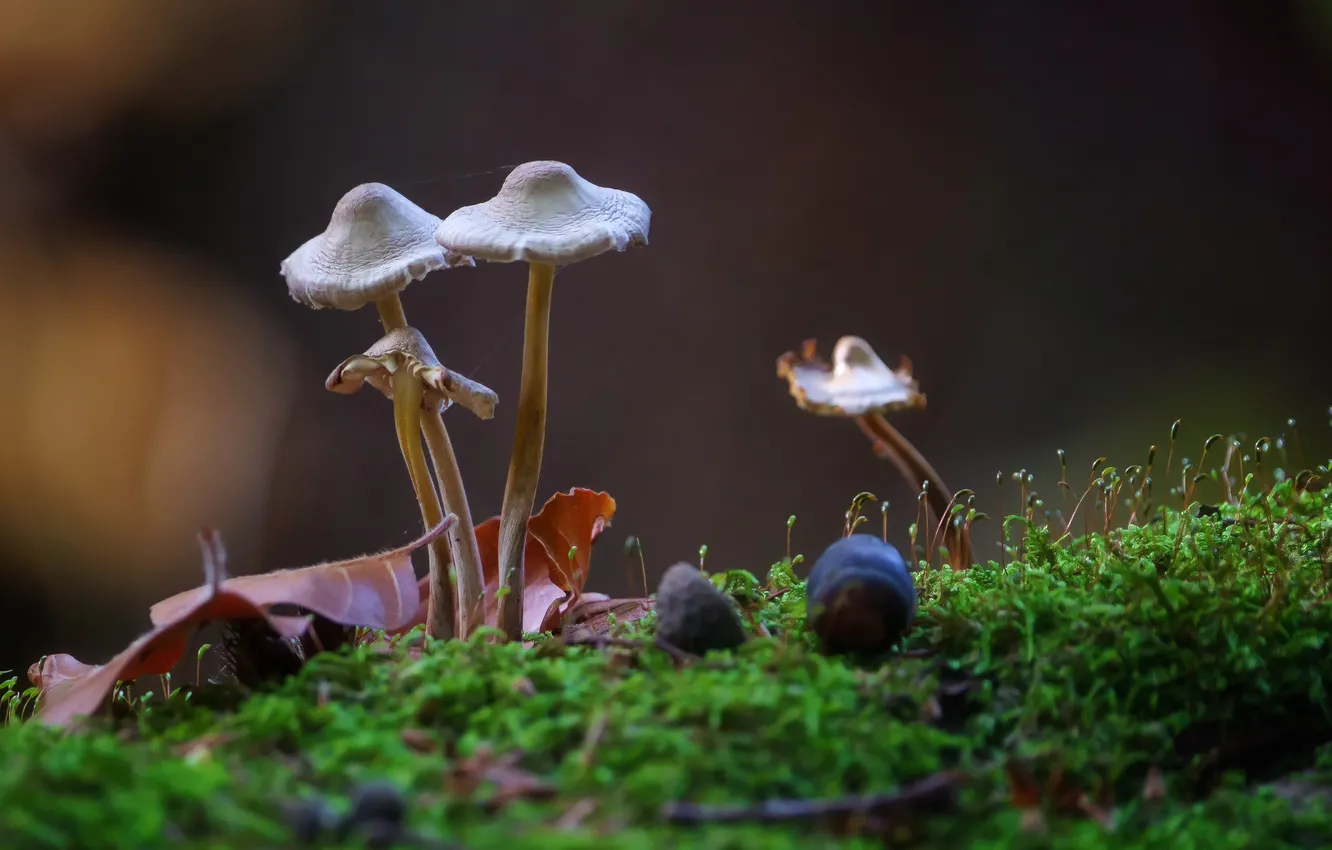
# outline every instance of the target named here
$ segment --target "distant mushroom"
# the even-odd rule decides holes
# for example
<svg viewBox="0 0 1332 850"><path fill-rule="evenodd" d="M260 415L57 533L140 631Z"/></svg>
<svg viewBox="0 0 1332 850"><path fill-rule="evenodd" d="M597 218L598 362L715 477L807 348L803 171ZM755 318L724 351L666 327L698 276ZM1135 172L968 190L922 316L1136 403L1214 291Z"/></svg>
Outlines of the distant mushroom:
<svg viewBox="0 0 1332 850"><path fill-rule="evenodd" d="M777 374L788 381L790 392L800 408L819 415L853 419L871 441L878 456L891 461L912 487L925 487L928 506L935 516L946 521L955 497L937 472L911 443L885 420L884 412L902 409L922 409L927 402L913 377L910 360L904 356L898 369L890 369L863 338L844 335L835 345L831 365L817 357L815 340L807 340L799 352L787 352L777 360ZM970 566L971 549L968 531L946 522L942 535L954 567Z"/></svg>
<svg viewBox="0 0 1332 850"><path fill-rule="evenodd" d="M449 251L493 262L528 262L529 270L522 374L514 446L502 505L499 550L501 586L499 625L511 641L521 639L523 556L527 522L532 509L542 461L547 401L548 330L551 299L556 267L586 260L611 250L622 251L633 245L647 245L651 211L637 195L592 184L565 164L548 160L521 164L508 175L497 195L488 201L456 210L437 227L436 241Z"/></svg>
<svg viewBox="0 0 1332 850"><path fill-rule="evenodd" d="M395 420L414 485L423 490L432 486L425 468L420 439L423 410L436 417L455 403L482 419L492 419L498 398L494 391L443 366L422 334L416 328L406 327L390 331L363 354L348 358L331 373L325 384L330 391L348 394L357 392L367 383L395 402ZM425 429L436 475L446 505L468 505L455 453L445 429ZM466 634L462 624L471 624L483 609L484 588L479 577L461 568L458 572L458 610L456 618L460 634ZM435 571L430 577L430 599L452 600L453 592L446 582L447 576ZM454 622L455 617L443 611L438 614ZM396 403L400 395L405 403Z"/></svg>
<svg viewBox="0 0 1332 850"><path fill-rule="evenodd" d="M391 188L380 183L367 183L353 188L338 201L325 231L307 241L281 263L281 270L294 300L311 307L355 310L374 302L386 332L406 329L407 324L399 294L409 284L435 270L475 265L473 258L443 249L433 238L439 219ZM460 481L441 481L446 503L442 506L420 456L420 438L411 423L420 422L433 452L446 451L448 458L434 458L438 469L457 469L437 404L421 416L421 400L426 391L420 370L413 368L392 373L393 397L399 442L427 529L437 525L446 509L457 516L456 533L429 546L432 588L443 588L451 560L450 541L456 554L460 592L473 593L482 587L481 566L470 513ZM453 635L454 619L452 594L432 593L426 631L434 637L447 638ZM456 614L461 636L471 632L470 604L462 604Z"/></svg>

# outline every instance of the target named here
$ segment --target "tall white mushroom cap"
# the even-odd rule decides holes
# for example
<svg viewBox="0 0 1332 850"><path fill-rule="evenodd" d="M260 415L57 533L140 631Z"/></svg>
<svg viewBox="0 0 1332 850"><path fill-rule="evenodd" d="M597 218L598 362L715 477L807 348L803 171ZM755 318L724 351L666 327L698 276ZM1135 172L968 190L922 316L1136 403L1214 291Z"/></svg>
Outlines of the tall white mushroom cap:
<svg viewBox="0 0 1332 850"><path fill-rule="evenodd" d="M566 164L552 161L535 161L518 166L508 175L497 195L486 202L457 209L443 221L434 233L438 244L455 252L494 262L523 262L565 265L591 258L611 250L622 251L633 245L647 245L651 210L638 196L626 191L602 187L585 180Z"/></svg>
<svg viewBox="0 0 1332 850"><path fill-rule="evenodd" d="M911 373L911 363L904 357L898 370L890 369L863 338L845 335L836 342L831 366L814 356L813 346L808 344L803 354L789 353L778 360L778 374L788 380L791 393L801 408L823 415L854 417L894 409L924 406L926 401Z"/></svg>
<svg viewBox="0 0 1332 850"><path fill-rule="evenodd" d="M440 220L395 190L379 182L359 185L340 198L325 231L306 242L281 263L281 271L295 300L313 308L353 310L401 291L410 283L437 269L476 265L470 257L444 250L433 237Z"/></svg>

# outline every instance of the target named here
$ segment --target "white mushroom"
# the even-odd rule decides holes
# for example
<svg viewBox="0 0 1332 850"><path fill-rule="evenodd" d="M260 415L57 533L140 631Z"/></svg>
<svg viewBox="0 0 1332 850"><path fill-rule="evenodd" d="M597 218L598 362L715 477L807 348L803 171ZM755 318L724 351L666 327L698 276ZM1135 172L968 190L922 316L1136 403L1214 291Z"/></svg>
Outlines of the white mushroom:
<svg viewBox="0 0 1332 850"><path fill-rule="evenodd" d="M851 417L901 408L923 407L926 401L911 374L910 362L905 360L898 370L889 369L864 339L854 336L843 336L834 347L832 367L815 358L789 358L779 362L779 374L788 380L791 393L800 407L818 414Z"/></svg>
<svg viewBox="0 0 1332 850"><path fill-rule="evenodd" d="M292 298L312 308L357 309L374 302L386 332L406 330L407 324L399 294L409 284L438 269L475 265L473 258L440 248L433 235L439 220L390 187L377 183L358 185L340 199L324 232L310 239L280 264ZM452 533L429 544L431 595L427 619L427 633L438 638L452 637L456 623L460 635L466 636L473 627L469 613L485 590L472 520L438 403L425 405L428 375L424 368L398 369L382 376L393 400L398 439L427 530L440 524L445 509L459 517ZM421 444L422 428L429 444L444 495L443 506L426 467ZM457 561L458 590L464 602L455 609L452 589L446 581L451 562ZM365 377L383 391L378 375ZM448 452L442 459L435 449Z"/></svg>
<svg viewBox="0 0 1332 850"><path fill-rule="evenodd" d="M423 383L423 409L439 408L442 412L457 403L482 419L492 419L498 399L497 394L489 388L443 366L422 334L414 327L392 330L362 354L350 357L334 370L326 381L326 388L334 392L348 394L358 392L366 382L392 401L394 376L401 370L407 370Z"/></svg>
<svg viewBox="0 0 1332 850"><path fill-rule="evenodd" d="M910 361L904 356L898 369L890 369L863 338L845 335L835 343L832 365L818 358L814 340L806 341L801 351L784 353L777 361L777 375L787 380L790 392L801 409L820 415L853 419L871 441L877 455L892 462L911 486L924 488L928 505L938 519L948 520L955 496L923 455L882 414L895 410L925 407L926 400L913 376ZM949 523L942 533L956 565L969 565L971 554L969 534Z"/></svg>
<svg viewBox="0 0 1332 850"><path fill-rule="evenodd" d="M479 549L475 555L476 571L461 567L468 561L468 540L476 547L464 485L452 445L440 415L456 403L482 419L492 419L498 399L495 391L443 366L422 334L416 328L406 327L390 331L363 354L348 358L331 373L325 384L327 389L341 393L356 393L367 383L395 402L395 417L401 442L404 435L415 435L424 421L427 442L446 510L468 520L469 529L451 540L459 560L457 597L460 601L456 615L440 610L438 617L457 617L458 633L465 637L473 625L478 611L483 611L484 579L480 572ZM452 599L454 595L444 570L430 574L430 599ZM414 480L425 475L419 440L408 440L409 469L415 469ZM405 394L404 404L398 404L398 394Z"/></svg>
<svg viewBox="0 0 1332 850"><path fill-rule="evenodd" d="M524 544L542 461L547 400L548 327L555 268L591 258L611 250L622 251L633 245L647 245L651 213L647 205L633 193L598 186L584 179L565 163L538 161L520 165L508 175L497 195L488 201L456 210L436 228L436 241L449 251L494 262L528 262L529 272L522 374L514 446L501 512L499 539L500 598L499 626L512 641L521 637Z"/></svg>
<svg viewBox="0 0 1332 850"><path fill-rule="evenodd" d="M391 188L378 182L359 185L340 199L324 232L308 240L280 264L293 299L313 308L359 309L367 304L398 301L398 294L411 283L438 269L475 265L473 258L443 250L433 237L440 220Z"/></svg>

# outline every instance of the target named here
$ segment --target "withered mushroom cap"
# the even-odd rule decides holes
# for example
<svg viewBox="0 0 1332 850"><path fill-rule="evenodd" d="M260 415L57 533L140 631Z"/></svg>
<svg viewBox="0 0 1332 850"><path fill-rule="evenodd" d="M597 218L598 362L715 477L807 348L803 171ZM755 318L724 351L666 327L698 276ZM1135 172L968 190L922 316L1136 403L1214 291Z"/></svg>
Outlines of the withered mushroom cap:
<svg viewBox="0 0 1332 850"><path fill-rule="evenodd" d="M324 232L307 241L282 262L280 269L295 300L313 308L354 310L400 291L436 269L475 265L473 258L442 249L433 236L440 220L395 190L378 182L358 185L340 199Z"/></svg>
<svg viewBox="0 0 1332 850"><path fill-rule="evenodd" d="M493 390L443 366L421 333L411 326L392 330L362 354L350 357L337 367L326 380L326 388L332 391L347 394L358 392L366 382L392 400L392 374L402 368L411 369L424 385L423 408L442 403L441 411L457 403L482 419L492 419L498 398Z"/></svg>
<svg viewBox="0 0 1332 850"><path fill-rule="evenodd" d="M831 366L816 356L813 341L808 341L801 352L789 352L777 360L777 374L788 381L791 394L801 408L820 415L851 417L897 409L925 407L926 401L911 373L911 362L904 356L897 371L888 368L865 340L855 336L844 336L836 342Z"/></svg>
<svg viewBox="0 0 1332 850"><path fill-rule="evenodd" d="M592 258L609 250L623 251L632 245L647 245L651 210L638 196L625 191L602 187L585 180L566 164L552 161L535 161L518 166L507 177L497 195L486 202L457 209L441 223L434 234L439 245L458 253L496 262L526 262L564 265Z"/></svg>

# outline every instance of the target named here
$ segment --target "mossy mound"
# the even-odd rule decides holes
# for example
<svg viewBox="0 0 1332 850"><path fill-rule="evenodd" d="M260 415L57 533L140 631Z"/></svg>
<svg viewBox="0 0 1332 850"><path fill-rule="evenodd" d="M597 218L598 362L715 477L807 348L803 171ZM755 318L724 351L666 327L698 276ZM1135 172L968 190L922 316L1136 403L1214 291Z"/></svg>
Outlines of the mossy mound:
<svg viewBox="0 0 1332 850"><path fill-rule="evenodd" d="M293 847L286 807L317 795L339 808L362 782L386 779L406 791L409 825L417 837L469 848L825 847L882 846L884 840L934 847L1311 847L1332 845L1332 824L1321 782L1332 784L1332 727L1329 580L1332 575L1332 497L1284 482L1220 510L1158 511L1156 521L1074 539L1022 517L1009 525L1024 536L1015 561L959 571L928 569L916 575L922 607L901 650L879 659L824 659L803 631L803 588L785 561L772 568L767 589L790 588L770 602L752 577L734 572L721 580L774 636L683 665L652 647L592 649L547 640L530 649L484 642L438 644L412 659L405 644L316 655L295 675L270 690L243 695L219 684L115 712L72 734L25 722L0 728L0 847ZM893 790L946 770L957 771L959 792L949 812L897 811L887 824L856 816L842 821L671 825L660 814L667 802L754 803L773 798L833 798ZM515 759L515 766L553 788L548 794L521 796L495 811L492 785L465 795L450 775L482 746ZM627 640L651 632L651 618L616 630Z"/></svg>

